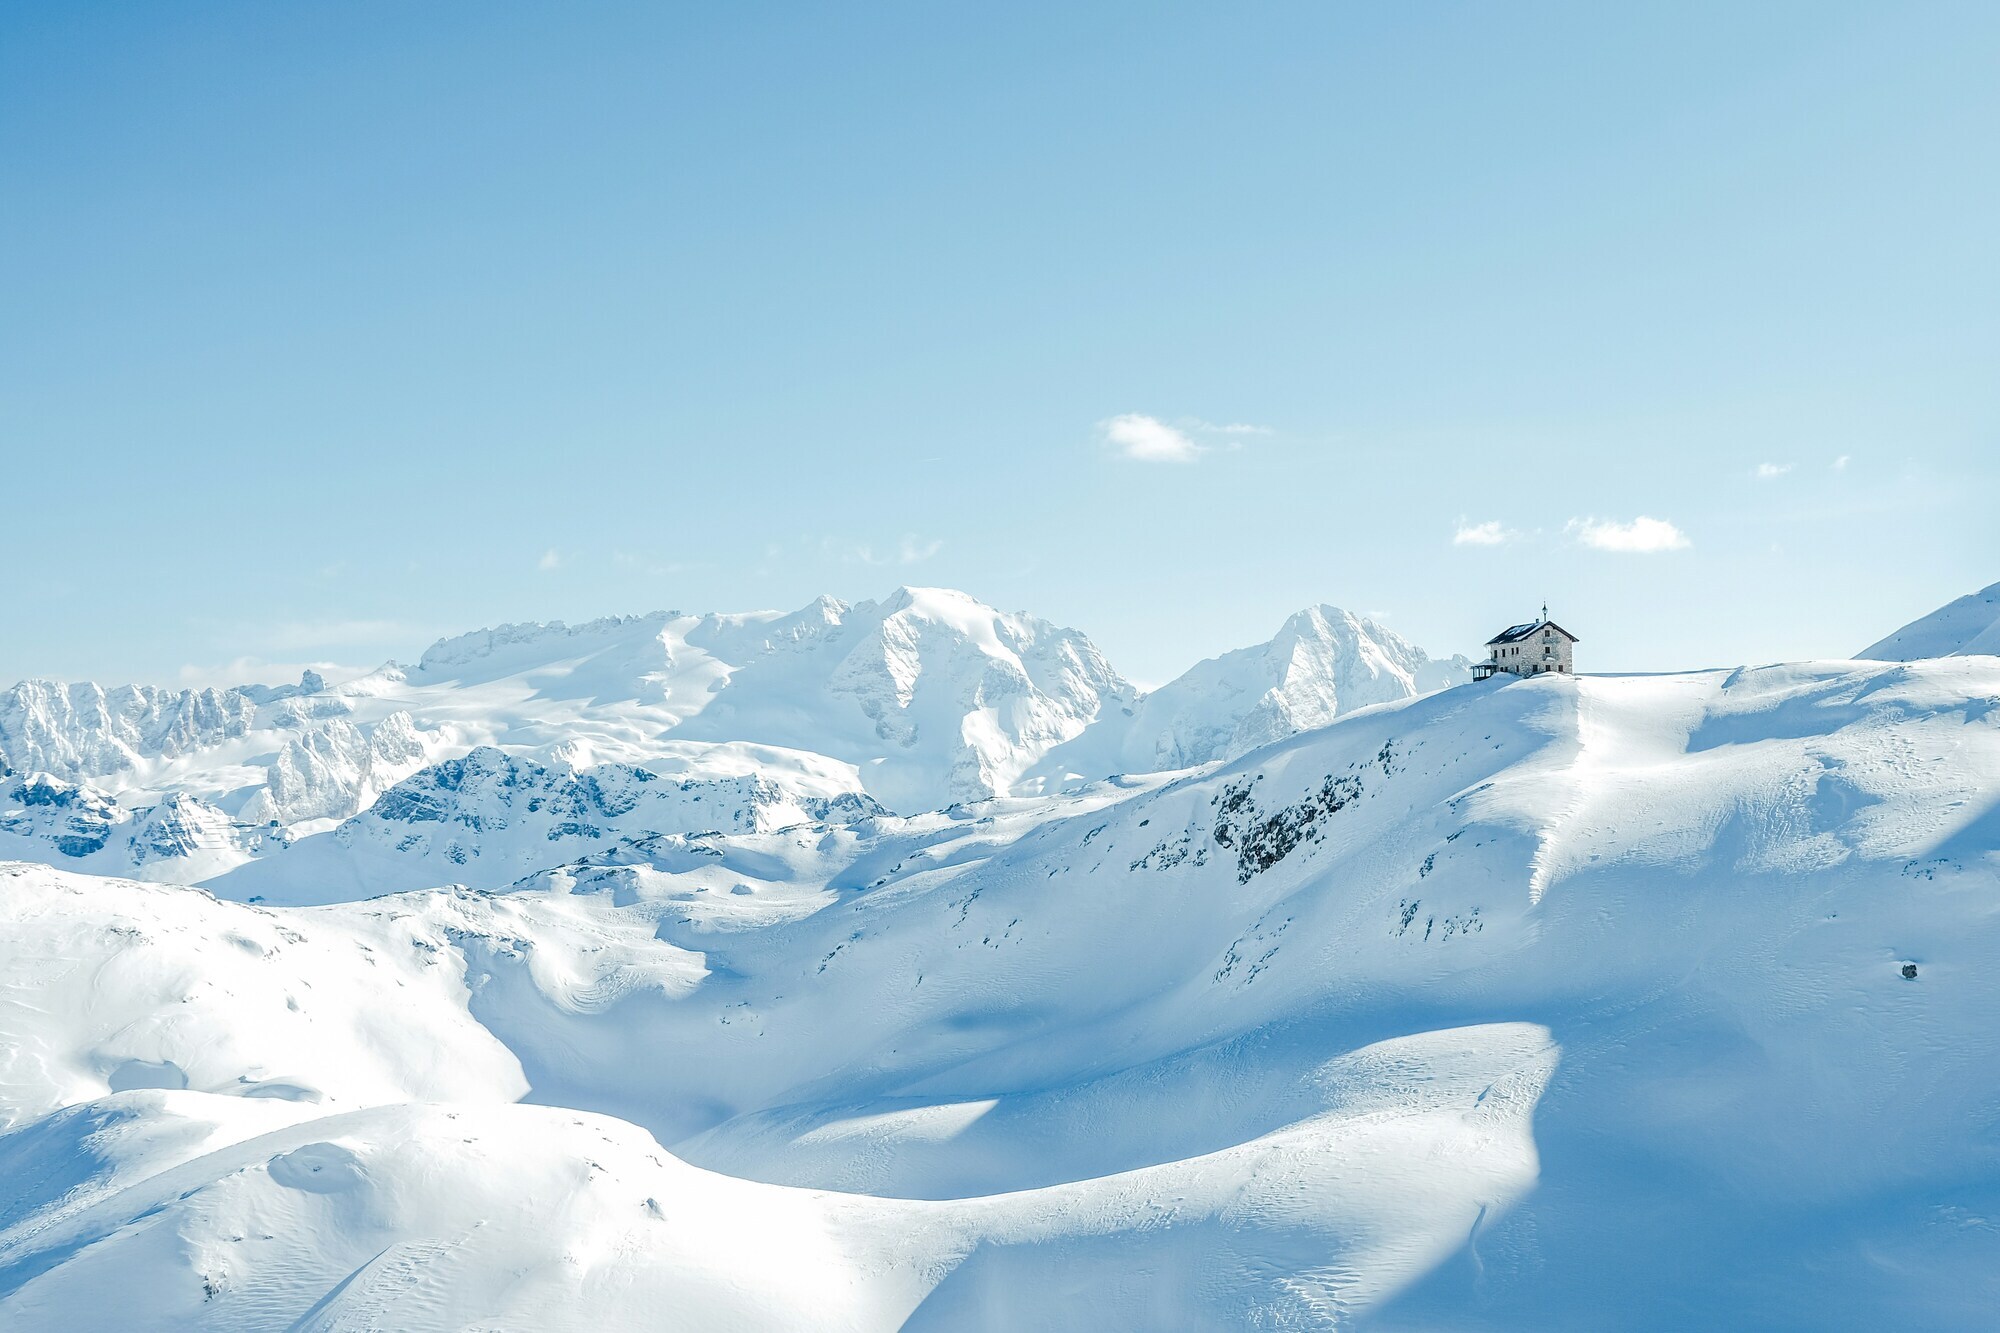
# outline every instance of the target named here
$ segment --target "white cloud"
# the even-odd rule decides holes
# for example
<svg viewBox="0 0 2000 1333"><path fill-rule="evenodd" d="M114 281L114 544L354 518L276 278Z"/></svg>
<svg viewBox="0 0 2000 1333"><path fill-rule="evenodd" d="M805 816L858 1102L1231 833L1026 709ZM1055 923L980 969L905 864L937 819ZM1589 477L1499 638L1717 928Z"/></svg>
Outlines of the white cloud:
<svg viewBox="0 0 2000 1333"><path fill-rule="evenodd" d="M559 552L553 548L548 548L541 556L537 565L538 569L545 572L557 570L562 565L562 558Z"/></svg>
<svg viewBox="0 0 2000 1333"><path fill-rule="evenodd" d="M893 551L879 551L870 543L852 543L829 537L822 540L820 546L823 555L847 563L879 567L897 565L913 565L929 560L944 547L943 539L926 539L913 534L906 534L899 541Z"/></svg>
<svg viewBox="0 0 2000 1333"><path fill-rule="evenodd" d="M1836 471L1844 471L1847 467L1850 460L1850 455L1844 454L1837 457L1831 465L1832 469Z"/></svg>
<svg viewBox="0 0 2000 1333"><path fill-rule="evenodd" d="M648 577L661 578L673 577L693 570L709 568L710 563L657 559L642 553L620 551L612 554L613 563L623 568L635 570Z"/></svg>
<svg viewBox="0 0 2000 1333"><path fill-rule="evenodd" d="M420 632L416 628L399 621L383 619L284 621L257 637L262 646L279 653L295 653L360 644L373 645L383 640L413 636Z"/></svg>
<svg viewBox="0 0 2000 1333"><path fill-rule="evenodd" d="M1503 526L1499 519L1470 525L1461 519L1453 537L1453 544L1458 545L1497 546L1512 540L1517 534Z"/></svg>
<svg viewBox="0 0 2000 1333"><path fill-rule="evenodd" d="M1685 534L1669 521L1640 515L1627 524L1612 520L1572 519L1566 528L1581 544L1600 550L1630 553L1652 553L1686 548L1691 544Z"/></svg>
<svg viewBox="0 0 2000 1333"><path fill-rule="evenodd" d="M1105 438L1124 457L1135 461L1187 463L1195 460L1201 450L1199 446L1183 432L1153 417L1136 413L1126 413L1101 423Z"/></svg>
<svg viewBox="0 0 2000 1333"><path fill-rule="evenodd" d="M941 539L924 540L912 535L906 535L900 541L898 551L899 562L906 565L920 563L933 557L941 550L944 543Z"/></svg>
<svg viewBox="0 0 2000 1333"><path fill-rule="evenodd" d="M1213 423L1197 418L1188 418L1182 424L1188 428L1200 432L1236 436L1259 436L1273 434L1272 428L1246 423L1235 423L1221 424Z"/></svg>
<svg viewBox="0 0 2000 1333"><path fill-rule="evenodd" d="M338 684L365 674L369 669L326 661L276 661L254 656L241 656L222 664L184 664L178 669L177 678L180 685L191 688L224 688L245 684L288 684L297 682L305 670L316 671L331 684Z"/></svg>
<svg viewBox="0 0 2000 1333"><path fill-rule="evenodd" d="M1786 474L1793 470L1793 465L1789 463L1781 464L1766 462L1758 465L1754 472L1755 476L1760 479L1772 479Z"/></svg>

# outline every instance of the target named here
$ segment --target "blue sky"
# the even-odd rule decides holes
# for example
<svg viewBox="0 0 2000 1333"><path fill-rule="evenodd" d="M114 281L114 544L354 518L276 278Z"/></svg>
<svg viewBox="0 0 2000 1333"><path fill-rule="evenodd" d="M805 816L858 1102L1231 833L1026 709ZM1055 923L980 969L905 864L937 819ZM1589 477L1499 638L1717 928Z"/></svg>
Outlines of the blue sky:
<svg viewBox="0 0 2000 1333"><path fill-rule="evenodd" d="M0 475L11 558L0 625L0 673L170 681L412 657L434 636L503 620L799 605L821 591L860 600L908 583L945 584L1083 628L1134 678L1158 682L1320 600L1378 614L1434 652L1467 651L1545 599L1582 639L1583 669L1644 670L1843 654L2000 573L2000 79L2000 6L1960 5L866 6L72 5L0 10Z"/></svg>

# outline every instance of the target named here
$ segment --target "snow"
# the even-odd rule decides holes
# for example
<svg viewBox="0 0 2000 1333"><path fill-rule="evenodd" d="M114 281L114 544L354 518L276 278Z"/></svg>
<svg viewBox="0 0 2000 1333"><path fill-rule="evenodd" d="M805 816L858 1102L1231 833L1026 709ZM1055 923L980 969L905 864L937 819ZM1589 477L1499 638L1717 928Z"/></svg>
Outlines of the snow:
<svg viewBox="0 0 2000 1333"><path fill-rule="evenodd" d="M1991 1111L1999 1098L2000 657L1819 663L1671 675L1503 680L1369 703L1212 765L948 807L702 832L623 829L491 891L426 887L379 898L298 880L285 907L20 863L0 878L0 1324L10 1328L892 1328L1981 1327L2000 1294L2000 1187ZM830 682L827 660L947 635L954 694L973 658L1011 687L1080 649L1064 648L915 596L860 616L832 605L779 631L784 675ZM584 775L497 749L423 793L449 815L506 816L505 830L457 825L487 860L547 839L546 810ZM520 686L542 652L511 633L448 669ZM635 642L620 628L560 639L589 663ZM910 698L920 711L939 654L920 647ZM581 674L532 668L552 707ZM774 621L738 621L702 635L771 634ZM1300 641L1339 637L1323 612ZM900 668L870 675L892 700Z"/></svg>
<svg viewBox="0 0 2000 1333"><path fill-rule="evenodd" d="M1046 783L1097 777L1110 772L1148 772L1181 769L1238 756L1261 745L1321 726L1356 708L1405 698L1464 682L1470 664L1462 657L1437 662L1383 625L1324 604L1292 615L1269 642L1203 661L1172 682L1144 697L1128 715L1108 715L1075 741L1052 752L1038 770Z"/></svg>
<svg viewBox="0 0 2000 1333"><path fill-rule="evenodd" d="M1914 621L1858 653L1862 659L1908 661L1967 654L2000 654L2000 582L1965 596Z"/></svg>
<svg viewBox="0 0 2000 1333"><path fill-rule="evenodd" d="M1148 772L1216 762L1362 707L1458 682L1465 659L1436 662L1377 623L1324 605L1295 615L1270 643L1200 664L1180 680L1142 698L1081 634L944 589L902 588L882 601L849 605L825 596L793 613L623 616L585 623L506 624L438 641L410 668L394 664L334 687L310 671L298 685L180 693L24 681L0 702L0 762L85 788L102 808L84 846L0 792L0 852L96 873L211 884L228 893L300 902L458 881L492 889L639 834L739 831L1065 789L1121 772ZM457 782L454 766L489 752L505 757L535 793L581 817L538 821L508 808L504 788L438 802L421 796ZM640 808L604 810L589 792L663 778ZM201 827L160 838L123 829L161 822Z"/></svg>
<svg viewBox="0 0 2000 1333"><path fill-rule="evenodd" d="M243 735L250 725L255 707L242 691L191 690L168 691L133 685L107 689L92 682L67 685L46 679L17 682L0 700L0 766L72 776L113 772L136 765L149 756L171 758Z"/></svg>

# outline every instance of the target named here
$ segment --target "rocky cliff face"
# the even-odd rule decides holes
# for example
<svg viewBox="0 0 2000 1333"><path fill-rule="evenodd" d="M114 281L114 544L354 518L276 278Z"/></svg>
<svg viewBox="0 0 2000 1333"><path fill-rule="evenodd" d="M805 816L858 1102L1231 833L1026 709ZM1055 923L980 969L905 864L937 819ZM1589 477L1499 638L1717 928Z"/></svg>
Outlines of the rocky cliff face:
<svg viewBox="0 0 2000 1333"><path fill-rule="evenodd" d="M128 817L109 796L87 785L68 782L47 773L35 773L8 782L0 791L0 832L46 844L58 857L76 859L98 852L107 844L116 825Z"/></svg>
<svg viewBox="0 0 2000 1333"><path fill-rule="evenodd" d="M427 766L389 788L365 811L326 833L306 839L271 862L246 867L223 882L230 892L245 895L312 877L315 868L336 859L363 865L376 892L448 882L498 889L524 876L662 832L753 833L812 823L847 823L884 813L881 806L861 793L836 791L808 792L754 775L707 779L674 779L634 765L604 764L581 770L543 764L484 745L463 756Z"/></svg>
<svg viewBox="0 0 2000 1333"><path fill-rule="evenodd" d="M137 684L107 688L93 682L67 683L27 679L0 694L0 765L24 772L44 772L70 780L119 773L147 759L175 758L246 734L255 719L256 704L243 690L163 690Z"/></svg>
<svg viewBox="0 0 2000 1333"><path fill-rule="evenodd" d="M243 842L238 826L220 809L186 793L171 793L157 803L128 809L98 788L38 773L0 783L0 856L25 856L65 865L80 863L92 869L134 872L155 862L176 862L183 870L190 859L199 857L213 869L239 860Z"/></svg>
<svg viewBox="0 0 2000 1333"><path fill-rule="evenodd" d="M436 735L418 731L408 712L398 710L364 731L342 716L315 723L286 738L269 767L266 785L245 804L244 817L247 822L288 826L311 820L345 818L367 808L381 793L419 768Z"/></svg>

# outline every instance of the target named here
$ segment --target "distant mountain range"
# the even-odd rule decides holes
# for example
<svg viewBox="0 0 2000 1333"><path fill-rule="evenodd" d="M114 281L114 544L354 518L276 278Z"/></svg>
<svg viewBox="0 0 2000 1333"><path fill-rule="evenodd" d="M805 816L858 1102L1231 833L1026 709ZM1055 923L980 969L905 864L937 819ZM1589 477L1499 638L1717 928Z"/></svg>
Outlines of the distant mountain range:
<svg viewBox="0 0 2000 1333"><path fill-rule="evenodd" d="M1437 661L1378 623L1325 605L1297 613L1269 642L1209 660L1150 694L1126 682L1084 635L1025 614L1002 613L958 591L904 587L880 602L817 601L791 614L653 614L577 624L508 624L439 641L413 666L392 664L334 687L310 672L297 685L175 691L29 679L0 695L0 854L147 878L274 884L300 874L397 886L457 879L489 886L639 834L765 829L835 813L918 812L963 802L1051 793L1112 775L1197 767L1321 725L1357 707L1403 699L1465 680L1465 657Z"/></svg>

